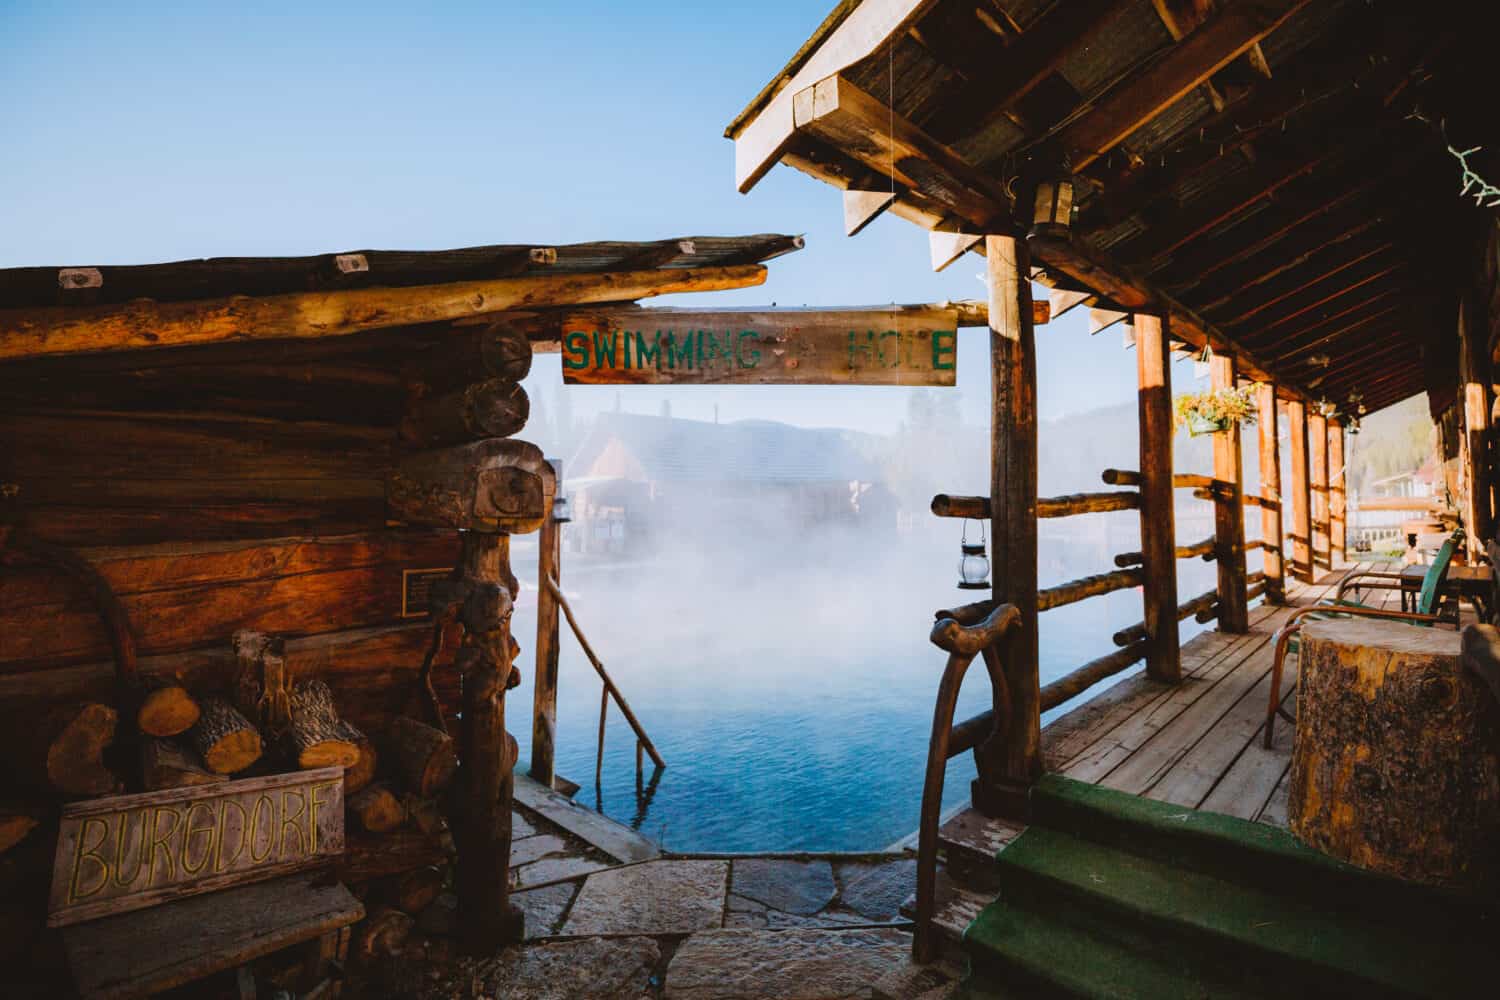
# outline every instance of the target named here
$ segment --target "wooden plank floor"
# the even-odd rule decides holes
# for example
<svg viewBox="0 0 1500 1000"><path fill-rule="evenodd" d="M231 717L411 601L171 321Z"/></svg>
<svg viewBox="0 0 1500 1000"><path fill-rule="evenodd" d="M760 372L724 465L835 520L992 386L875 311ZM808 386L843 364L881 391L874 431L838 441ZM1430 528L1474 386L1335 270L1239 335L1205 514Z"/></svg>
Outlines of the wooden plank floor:
<svg viewBox="0 0 1500 1000"><path fill-rule="evenodd" d="M1294 609L1333 595L1337 582L1353 564L1323 574L1315 584L1290 583L1287 606L1252 608L1250 632L1238 635L1206 631L1182 646L1183 683L1169 687L1136 675L1088 701L1043 729L1043 745L1048 767L1069 777L1192 808L1199 808L1285 826L1285 783L1290 761L1293 726L1283 722L1276 727L1273 747L1267 751L1261 743L1274 651L1274 634ZM1284 707L1295 712L1296 657L1289 657L1281 689ZM1373 606L1400 606L1395 591L1367 591L1362 599ZM1361 568L1387 568L1366 562Z"/></svg>

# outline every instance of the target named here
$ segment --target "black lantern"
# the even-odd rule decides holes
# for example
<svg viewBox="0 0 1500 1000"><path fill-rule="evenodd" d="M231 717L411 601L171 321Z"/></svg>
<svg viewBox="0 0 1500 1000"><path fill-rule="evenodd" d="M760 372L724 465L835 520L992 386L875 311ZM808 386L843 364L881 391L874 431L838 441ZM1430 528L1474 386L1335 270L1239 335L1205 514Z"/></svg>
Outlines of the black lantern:
<svg viewBox="0 0 1500 1000"><path fill-rule="evenodd" d="M981 521L981 540L977 543L968 543L967 538L967 521L965 521L961 541L960 580L958 588L972 590L989 589L991 585L989 581L990 565L986 552L983 524Z"/></svg>
<svg viewBox="0 0 1500 1000"><path fill-rule="evenodd" d="M1062 237L1067 235L1071 227L1073 203L1073 181L1071 175L1062 174L1040 181L1036 188L1032 224L1030 235L1048 237Z"/></svg>

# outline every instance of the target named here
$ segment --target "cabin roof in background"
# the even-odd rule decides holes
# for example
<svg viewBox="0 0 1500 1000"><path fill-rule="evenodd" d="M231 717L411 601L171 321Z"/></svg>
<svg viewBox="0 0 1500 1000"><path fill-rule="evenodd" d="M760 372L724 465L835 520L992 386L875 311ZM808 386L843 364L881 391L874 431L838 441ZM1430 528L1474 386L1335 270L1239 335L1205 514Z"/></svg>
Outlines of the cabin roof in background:
<svg viewBox="0 0 1500 1000"><path fill-rule="evenodd" d="M1037 179L1068 172L1079 178L1071 233L1031 239L1036 278L1063 290L1096 292L1099 308L1163 310L1172 316L1175 338L1235 354L1250 375L1274 377L1292 395L1345 402L1356 389L1373 411L1424 389L1423 344L1453 335L1457 294L1472 236L1489 214L1458 197L1460 167L1447 150L1439 121L1459 148L1484 145L1485 176L1499 176L1500 126L1485 106L1494 14L1367 0L864 0L839 6L817 34L732 123L738 185L745 191L774 163L788 164L845 191L896 191L891 210L931 230L997 233L1031 218L1027 192Z"/></svg>
<svg viewBox="0 0 1500 1000"><path fill-rule="evenodd" d="M373 287L407 287L531 275L582 274L756 264L802 247L801 237L774 234L738 236L693 236L646 242L598 241L566 245L506 244L431 251L364 250L291 257L221 257L150 264L35 266L0 269L0 309L119 303L145 298L163 302ZM81 271L98 271L98 287L69 287L71 281L93 281L92 275L74 276Z"/></svg>
<svg viewBox="0 0 1500 1000"><path fill-rule="evenodd" d="M743 482L780 483L880 482L883 477L871 454L874 437L842 429L804 428L772 421L750 420L720 423L616 412L600 414L575 454L563 465L569 481L605 475L593 468L612 442L618 441L639 464L647 481L711 483Z"/></svg>

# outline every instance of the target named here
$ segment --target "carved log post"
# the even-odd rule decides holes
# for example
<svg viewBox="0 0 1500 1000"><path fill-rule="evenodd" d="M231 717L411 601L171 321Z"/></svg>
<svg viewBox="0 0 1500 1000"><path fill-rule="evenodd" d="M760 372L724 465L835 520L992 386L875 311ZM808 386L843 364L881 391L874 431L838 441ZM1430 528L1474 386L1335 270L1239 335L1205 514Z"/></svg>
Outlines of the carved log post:
<svg viewBox="0 0 1500 1000"><path fill-rule="evenodd" d="M1308 415L1307 428L1309 466L1309 487L1311 502L1311 537L1312 561L1314 567L1331 568L1329 545L1328 443L1327 423L1325 415L1315 412Z"/></svg>
<svg viewBox="0 0 1500 1000"><path fill-rule="evenodd" d="M391 512L405 521L461 529L462 553L452 586L464 597L459 617L465 633L456 661L463 678L462 709L457 786L451 799L451 821L458 850L457 882L459 910L467 947L478 955L523 937L523 914L510 904L508 880L514 760L504 728L504 694L516 679L510 621L518 584L509 567L509 533L537 531L551 512L556 486L555 474L535 446L523 441L490 439L405 457L386 484Z"/></svg>
<svg viewBox="0 0 1500 1000"><path fill-rule="evenodd" d="M1312 561L1312 527L1310 513L1308 436L1306 403L1300 400L1292 400L1287 403L1290 449L1290 482L1288 491L1292 512L1292 568L1294 575L1305 582L1312 583L1315 577Z"/></svg>
<svg viewBox="0 0 1500 1000"><path fill-rule="evenodd" d="M470 588L461 617L466 632L459 655L463 671L463 687L459 782L463 815L454 826L458 853L456 886L465 939L470 951L479 954L522 937L523 915L509 903L508 871L512 824L513 771L507 765L503 702L513 665L508 631L515 596L508 583L509 536L468 531L462 534L460 578Z"/></svg>
<svg viewBox="0 0 1500 1000"><path fill-rule="evenodd" d="M1261 531L1266 603L1280 604L1285 602L1281 487L1277 400L1275 384L1267 382L1260 385L1258 391L1259 413L1258 417L1260 478L1260 493L1266 502L1261 505Z"/></svg>
<svg viewBox="0 0 1500 1000"><path fill-rule="evenodd" d="M1219 604L1219 629L1224 632L1241 633L1248 631L1247 589L1245 557L1241 427L1238 421L1232 421L1227 429L1212 435L1214 479L1232 485L1226 494L1220 486L1215 499L1215 530ZM1216 353L1210 361L1212 387L1216 390L1235 388L1236 376L1234 357Z"/></svg>
<svg viewBox="0 0 1500 1000"><path fill-rule="evenodd" d="M1028 248L1022 240L1009 236L986 236L992 363L991 543L993 547L993 597L997 603L1014 605L1020 614L1019 624L1002 639L1000 652L1009 692L1008 701L997 685L994 694L996 720L1002 720L996 735L974 749L978 773L971 792L975 807L988 815L1026 816L1028 787L1041 774L1037 599L1037 439L1035 351Z"/></svg>
<svg viewBox="0 0 1500 1000"><path fill-rule="evenodd" d="M1176 571L1175 518L1173 488L1173 423L1168 332L1166 318L1139 313L1134 322L1138 373L1141 545L1145 578L1143 587L1144 621L1148 642L1147 673L1154 679L1175 683L1181 679Z"/></svg>
<svg viewBox="0 0 1500 1000"><path fill-rule="evenodd" d="M1487 329L1484 306L1475 295L1467 295L1463 300L1460 311L1460 375L1463 387L1463 434L1461 454L1463 458L1466 487L1460 500L1471 561L1484 553L1486 544L1492 537L1494 514L1491 504L1491 472L1490 439L1491 407L1489 399L1491 381Z"/></svg>
<svg viewBox="0 0 1500 1000"><path fill-rule="evenodd" d="M560 621L558 604L550 588L543 582L539 588L537 608L537 632L534 677L533 728L529 774L535 781L552 788L555 773L555 737L559 655ZM541 527L539 538L538 573L541 580L560 580L561 530L554 506ZM554 461L553 466L557 479L561 483L560 464Z"/></svg>
<svg viewBox="0 0 1500 1000"><path fill-rule="evenodd" d="M1346 492L1344 427L1341 421L1328 420L1328 494L1330 559L1336 565L1345 562L1347 558L1347 497Z"/></svg>

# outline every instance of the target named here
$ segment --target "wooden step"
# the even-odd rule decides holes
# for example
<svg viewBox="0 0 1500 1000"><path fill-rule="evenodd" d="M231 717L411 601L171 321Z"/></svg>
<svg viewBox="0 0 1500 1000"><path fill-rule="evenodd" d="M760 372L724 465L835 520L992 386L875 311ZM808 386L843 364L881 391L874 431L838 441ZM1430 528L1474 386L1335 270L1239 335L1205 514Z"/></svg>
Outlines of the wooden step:
<svg viewBox="0 0 1500 1000"><path fill-rule="evenodd" d="M936 875L937 905L934 917L934 926L942 940L948 945L956 945L962 942L964 931L992 899L993 894L975 889L950 877L941 867ZM915 919L915 894L904 900L900 911L904 917Z"/></svg>
<svg viewBox="0 0 1500 1000"><path fill-rule="evenodd" d="M950 876L957 883L975 890L993 890L998 888L996 855L1025 830L1024 825L984 815L969 807L954 815L939 828L939 849Z"/></svg>

